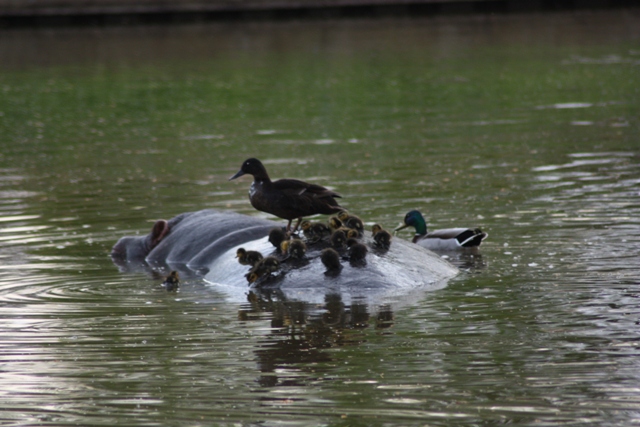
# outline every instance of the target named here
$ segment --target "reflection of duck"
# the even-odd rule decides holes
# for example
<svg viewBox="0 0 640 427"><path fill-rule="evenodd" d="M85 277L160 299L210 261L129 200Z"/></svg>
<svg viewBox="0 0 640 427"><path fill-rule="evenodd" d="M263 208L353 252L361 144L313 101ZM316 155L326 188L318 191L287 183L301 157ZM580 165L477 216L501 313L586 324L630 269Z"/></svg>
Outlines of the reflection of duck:
<svg viewBox="0 0 640 427"><path fill-rule="evenodd" d="M258 210L269 213L281 218L289 220L286 230L290 230L292 219L299 220L293 230L297 229L303 217L318 214L332 214L342 210L334 198L341 196L325 187L294 179L282 179L275 181L271 181L265 168L258 159L250 158L243 163L240 170L228 180L232 180L246 174L250 174L255 178L250 188L249 196L252 206Z"/></svg>
<svg viewBox="0 0 640 427"><path fill-rule="evenodd" d="M259 279L264 276L270 275L271 273L276 271L280 268L280 264L276 257L271 256L267 256L254 266L246 276L249 283L255 283Z"/></svg>
<svg viewBox="0 0 640 427"><path fill-rule="evenodd" d="M243 248L238 248L236 254L236 258L238 258L239 263L243 265L248 265L255 266L259 261L263 259L263 255L257 251L251 251L253 250L248 251Z"/></svg>
<svg viewBox="0 0 640 427"><path fill-rule="evenodd" d="M374 240L374 244L379 247L387 250L390 246L391 240L392 237L390 233L385 230L378 224L374 224L372 227L372 235Z"/></svg>
<svg viewBox="0 0 640 427"><path fill-rule="evenodd" d="M165 280L162 284L163 287L168 291L176 291L179 287L179 275L177 271L171 271L169 275L165 278Z"/></svg>
<svg viewBox="0 0 640 427"><path fill-rule="evenodd" d="M416 234L411 241L428 249L439 251L446 251L470 249L477 249L488 234L483 232L478 228L474 229L466 228L460 228L442 229L428 233L426 221L420 212L416 210L412 210L405 215L404 224L396 228L394 232L410 226L415 228Z"/></svg>

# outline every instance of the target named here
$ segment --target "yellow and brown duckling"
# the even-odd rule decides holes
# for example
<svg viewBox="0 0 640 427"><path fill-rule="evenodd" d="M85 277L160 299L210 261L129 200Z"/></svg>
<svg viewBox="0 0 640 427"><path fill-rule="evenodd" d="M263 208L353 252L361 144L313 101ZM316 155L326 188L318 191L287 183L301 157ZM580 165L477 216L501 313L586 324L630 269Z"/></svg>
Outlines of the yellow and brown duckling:
<svg viewBox="0 0 640 427"><path fill-rule="evenodd" d="M392 237L390 233L382 228L379 224L375 223L372 227L372 233L374 244L378 247L385 249L389 249L391 242Z"/></svg>
<svg viewBox="0 0 640 427"><path fill-rule="evenodd" d="M331 216L328 221L328 225L331 231L334 232L339 229L340 229L345 226L344 225L340 219L336 216Z"/></svg>
<svg viewBox="0 0 640 427"><path fill-rule="evenodd" d="M328 272L337 272L341 270L342 266L340 262L340 257L337 251L332 248L327 248L322 251L321 256L321 261L326 268Z"/></svg>
<svg viewBox="0 0 640 427"><path fill-rule="evenodd" d="M267 276L276 271L280 268L280 263L277 258L271 256L267 256L259 262L247 273L246 277L249 283L255 283L259 279L263 277Z"/></svg>
<svg viewBox="0 0 640 427"><path fill-rule="evenodd" d="M287 234L282 227L277 227L270 230L268 237L268 241L276 248L280 251L280 246L283 241L287 240L289 236Z"/></svg>
<svg viewBox="0 0 640 427"><path fill-rule="evenodd" d="M319 241L331 235L331 229L325 224L320 222L313 223L309 221L303 221L301 224L301 228L305 237L306 237L309 242L314 243Z"/></svg>
<svg viewBox="0 0 640 427"><path fill-rule="evenodd" d="M298 239L293 239L282 242L281 249L282 253L287 255L287 258L300 259L304 258L307 249L306 245L302 240Z"/></svg>
<svg viewBox="0 0 640 427"><path fill-rule="evenodd" d="M246 174L252 175L254 179L249 191L249 198L252 206L256 209L288 220L287 231L291 229L292 220L298 219L294 231L298 229L303 217L319 214L330 215L336 213L342 209L335 199L342 196L322 186L294 179L282 179L272 182L261 160L251 158L244 161L239 171L228 180L235 179Z"/></svg>
<svg viewBox="0 0 640 427"><path fill-rule="evenodd" d="M165 280L162 284L162 285L168 292L175 291L179 288L179 275L177 271L171 271L169 275L165 278Z"/></svg>
<svg viewBox="0 0 640 427"><path fill-rule="evenodd" d="M241 247L237 249L236 256L240 264L245 265L249 265L253 267L259 262L263 259L263 255L257 251L248 251Z"/></svg>
<svg viewBox="0 0 640 427"><path fill-rule="evenodd" d="M343 210L338 213L338 218L341 220L345 227L356 230L360 237L364 235L364 225L361 219L355 215L351 215L346 211Z"/></svg>
<svg viewBox="0 0 640 427"><path fill-rule="evenodd" d="M366 246L363 244L358 242L356 239L351 238L347 240L348 252L348 260L353 263L362 263L366 262L366 256L368 251Z"/></svg>

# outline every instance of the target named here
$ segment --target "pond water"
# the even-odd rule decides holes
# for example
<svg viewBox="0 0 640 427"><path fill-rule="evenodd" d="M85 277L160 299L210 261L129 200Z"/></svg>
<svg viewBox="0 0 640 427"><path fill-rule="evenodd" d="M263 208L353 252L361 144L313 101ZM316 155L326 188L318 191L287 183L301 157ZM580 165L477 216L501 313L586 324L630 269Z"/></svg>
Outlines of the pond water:
<svg viewBox="0 0 640 427"><path fill-rule="evenodd" d="M218 23L165 26L1 30L0 36L0 422L4 425L407 425L634 425L640 423L640 15L639 9L575 13L340 20L331 21ZM295 177L330 186L343 195L342 204L368 222L394 228L411 208L423 210L431 227L474 226L490 233L478 258L451 258L463 272L441 288L420 291L381 303L377 314L330 297L323 307L301 302L229 301L222 290L197 278L187 279L176 295L159 287L163 273L121 273L107 255L119 236L149 232L153 220L204 208L227 209L258 216L247 201L249 178L227 181L247 156L262 158L273 178ZM410 239L410 230L395 237Z"/></svg>

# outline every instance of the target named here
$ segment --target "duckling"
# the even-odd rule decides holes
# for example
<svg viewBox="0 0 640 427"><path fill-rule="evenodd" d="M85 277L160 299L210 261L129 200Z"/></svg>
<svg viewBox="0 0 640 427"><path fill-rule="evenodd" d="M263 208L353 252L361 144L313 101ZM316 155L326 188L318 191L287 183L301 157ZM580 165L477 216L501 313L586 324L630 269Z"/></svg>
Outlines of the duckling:
<svg viewBox="0 0 640 427"><path fill-rule="evenodd" d="M342 269L342 266L340 262L340 257L337 251L332 248L327 248L322 251L321 256L321 261L326 268L328 272L331 271L338 271Z"/></svg>
<svg viewBox="0 0 640 427"><path fill-rule="evenodd" d="M263 255L257 251L248 251L241 247L237 249L236 257L241 265L249 265L253 267L261 260L263 259Z"/></svg>
<svg viewBox="0 0 640 427"><path fill-rule="evenodd" d="M342 209L335 199L342 196L322 186L294 179L282 179L272 182L261 160L251 158L244 161L239 171L228 180L235 179L246 174L252 175L254 179L249 191L249 198L252 205L255 209L266 212L281 218L288 220L287 231L291 230L291 224L293 220L298 219L293 231L298 229L303 217L318 214L330 215L336 213Z"/></svg>
<svg viewBox="0 0 640 427"><path fill-rule="evenodd" d="M168 292L175 291L179 288L179 275L177 271L171 271L169 275L165 278L165 280L162 284L162 285Z"/></svg>
<svg viewBox="0 0 640 427"><path fill-rule="evenodd" d="M338 213L338 218L343 222L344 226L351 229L355 229L358 233L359 237L364 235L364 225L361 219L355 215L351 215L346 211L343 210Z"/></svg>
<svg viewBox="0 0 640 427"><path fill-rule="evenodd" d="M302 259L305 255L307 249L306 245L302 240L298 239L292 239L287 241L286 248L286 252L290 258L297 259Z"/></svg>
<svg viewBox="0 0 640 427"><path fill-rule="evenodd" d="M246 277L249 283L254 283L262 277L267 276L274 272L278 270L280 266L278 259L272 256L267 256L254 266L245 277Z"/></svg>
<svg viewBox="0 0 640 427"><path fill-rule="evenodd" d="M383 229L380 225L376 223L372 227L372 233L375 245L379 247L385 249L389 249L392 237L390 233Z"/></svg>
<svg viewBox="0 0 640 427"><path fill-rule="evenodd" d="M359 234L358 230L350 228L347 228L346 231L346 235L347 239L353 238L354 239L361 237L360 232Z"/></svg>
<svg viewBox="0 0 640 427"><path fill-rule="evenodd" d="M339 229L343 227L343 223L342 222L339 218L335 216L331 216L329 219L328 225L331 231L334 232Z"/></svg>
<svg viewBox="0 0 640 427"><path fill-rule="evenodd" d="M355 239L351 238L347 240L348 252L348 260L353 263L366 263L366 256L368 251L365 245L359 242Z"/></svg>
<svg viewBox="0 0 640 427"><path fill-rule="evenodd" d="M330 235L330 230L328 226L320 222L312 223L309 221L303 221L301 224L301 228L305 237L312 243L317 242Z"/></svg>
<svg viewBox="0 0 640 427"><path fill-rule="evenodd" d="M347 238L343 230L339 229L335 231L334 231L330 238L331 246L335 249L340 249L344 248L345 244L346 244Z"/></svg>
<svg viewBox="0 0 640 427"><path fill-rule="evenodd" d="M438 251L454 251L465 250L474 252L478 249L482 242L489 235L478 228L457 228L443 229L430 232L427 232L427 225L425 220L421 213L417 210L412 210L406 214L402 225L399 226L393 231L397 231L410 226L414 227L416 232L412 240L412 242L431 250Z"/></svg>
<svg viewBox="0 0 640 427"><path fill-rule="evenodd" d="M271 229L268 236L268 241L275 247L279 250L280 248L280 244L284 241L288 239L288 237L284 230L280 227L276 227L276 228Z"/></svg>

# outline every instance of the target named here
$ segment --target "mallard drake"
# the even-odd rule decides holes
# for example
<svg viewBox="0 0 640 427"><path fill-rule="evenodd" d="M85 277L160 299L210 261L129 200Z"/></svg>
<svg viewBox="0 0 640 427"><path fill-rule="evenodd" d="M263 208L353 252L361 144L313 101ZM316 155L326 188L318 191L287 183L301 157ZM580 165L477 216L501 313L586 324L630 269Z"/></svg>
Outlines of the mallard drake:
<svg viewBox="0 0 640 427"><path fill-rule="evenodd" d="M259 262L247 273L246 277L249 283L254 283L259 279L264 276L269 275L273 272L277 271L280 267L280 263L277 258L271 256L267 256Z"/></svg>
<svg viewBox="0 0 640 427"><path fill-rule="evenodd" d="M321 254L321 261L328 271L339 271L342 267L340 261L340 257L338 253L335 249L331 248L325 248Z"/></svg>
<svg viewBox="0 0 640 427"><path fill-rule="evenodd" d="M287 231L291 230L291 224L294 219L299 220L293 230L297 229L303 217L318 214L334 214L342 209L335 199L342 196L324 187L294 179L282 179L272 182L265 168L259 159L251 158L243 162L240 170L228 180L235 179L246 174L252 175L254 179L249 191L249 198L252 205L255 209L266 212L289 221L287 225Z"/></svg>
<svg viewBox="0 0 640 427"><path fill-rule="evenodd" d="M250 265L253 267L260 261L263 259L263 255L257 251L248 251L241 247L237 249L236 256L240 264L245 265Z"/></svg>
<svg viewBox="0 0 640 427"><path fill-rule="evenodd" d="M168 291L176 291L179 287L179 275L177 271L171 271L169 275L165 278L165 280L162 284L163 287Z"/></svg>
<svg viewBox="0 0 640 427"><path fill-rule="evenodd" d="M413 226L416 232L412 240L412 242L431 250L438 251L473 250L479 247L488 234L477 228L473 229L467 228L453 228L427 232L427 225L425 220L421 213L417 210L412 210L405 215L404 224L397 227L394 231L398 231L409 226Z"/></svg>
<svg viewBox="0 0 640 427"><path fill-rule="evenodd" d="M389 249L392 237L390 233L383 229L380 225L376 223L372 227L372 234L375 245L379 247L385 249Z"/></svg>

